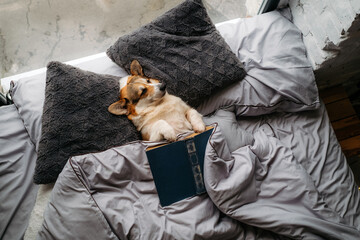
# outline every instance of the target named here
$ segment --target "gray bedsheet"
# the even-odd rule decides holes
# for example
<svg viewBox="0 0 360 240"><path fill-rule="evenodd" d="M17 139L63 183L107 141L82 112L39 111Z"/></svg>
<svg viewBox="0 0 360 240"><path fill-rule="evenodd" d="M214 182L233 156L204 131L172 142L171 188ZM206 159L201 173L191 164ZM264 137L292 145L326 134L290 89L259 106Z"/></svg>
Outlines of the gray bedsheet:
<svg viewBox="0 0 360 240"><path fill-rule="evenodd" d="M207 194L186 199L164 208L160 206L145 153L147 142L136 142L102 152L73 157L69 161L54 187L50 202L45 213L45 220L39 235L41 239L62 238L94 236L94 239L107 238L134 239L283 239L287 238L304 239L356 239L360 238L359 207L359 195L348 167L332 132L324 106L318 110L296 114L276 114L251 118L239 119L238 126L254 137L254 141L238 142L240 147L231 153L226 142L233 140L231 136L223 136L219 128L216 128L207 146L204 171ZM319 159L330 159L328 167L318 162ZM319 147L324 141L329 143L325 146ZM337 161L332 161L335 153ZM321 185L334 186L325 188ZM90 214L94 217L86 218Z"/></svg>
<svg viewBox="0 0 360 240"><path fill-rule="evenodd" d="M296 114L273 114L256 120L243 118L237 122L249 132L254 133L254 144L240 148L231 154L240 156L229 161L207 158L205 170L210 181L207 185L208 192L214 203L223 211L233 218L251 225L270 230L280 234L296 238L313 239L357 239L359 235L360 222L359 211L359 193L355 184L347 185L355 181L337 142L323 104L320 109ZM238 193L226 197L231 192ZM346 201L338 201L342 198ZM222 170L222 174L217 173Z"/></svg>
<svg viewBox="0 0 360 240"><path fill-rule="evenodd" d="M38 187L32 181L36 158L36 154L34 145L31 141L15 106L11 105L0 107L0 239L22 239L25 233L27 227L27 223L34 205Z"/></svg>

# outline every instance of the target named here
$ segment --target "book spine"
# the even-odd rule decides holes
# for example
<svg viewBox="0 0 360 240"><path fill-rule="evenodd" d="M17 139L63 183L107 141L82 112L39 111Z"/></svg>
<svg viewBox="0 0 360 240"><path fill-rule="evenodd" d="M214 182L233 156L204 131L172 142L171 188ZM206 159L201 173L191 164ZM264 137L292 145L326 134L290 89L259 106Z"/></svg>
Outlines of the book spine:
<svg viewBox="0 0 360 240"><path fill-rule="evenodd" d="M195 145L194 140L195 139L190 139L186 140L186 145L190 163L192 167L192 171L194 179L196 194L201 194L205 192L206 192L205 186L199 161Z"/></svg>

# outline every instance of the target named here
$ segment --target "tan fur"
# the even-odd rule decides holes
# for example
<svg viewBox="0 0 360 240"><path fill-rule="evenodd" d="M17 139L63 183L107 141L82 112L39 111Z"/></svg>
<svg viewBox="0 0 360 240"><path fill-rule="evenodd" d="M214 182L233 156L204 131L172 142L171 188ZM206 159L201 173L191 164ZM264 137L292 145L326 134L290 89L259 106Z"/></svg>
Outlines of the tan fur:
<svg viewBox="0 0 360 240"><path fill-rule="evenodd" d="M162 88L162 84L159 80L147 78L143 73L141 66L135 59L131 64L131 75L127 77L120 79L120 100L110 105L108 111L116 115L126 115L141 133L144 140L157 141L165 139L171 141L175 141L178 134L193 130L196 132L203 132L205 129L205 125L200 114L194 109L189 106L179 98L169 94Z"/></svg>

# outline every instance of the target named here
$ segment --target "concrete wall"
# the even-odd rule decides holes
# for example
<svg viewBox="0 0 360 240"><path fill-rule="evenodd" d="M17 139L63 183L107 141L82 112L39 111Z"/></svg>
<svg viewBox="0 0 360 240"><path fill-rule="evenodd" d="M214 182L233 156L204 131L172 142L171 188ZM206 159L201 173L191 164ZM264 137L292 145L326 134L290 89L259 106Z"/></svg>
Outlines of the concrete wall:
<svg viewBox="0 0 360 240"><path fill-rule="evenodd" d="M56 0L1 0L0 5L0 78L6 77L46 66L48 62L53 60L62 61L67 61L105 51L118 37L131 31L149 22L183 1L183 0L71 0L62 1ZM213 21L217 22L249 15L255 15L262 0L203 0Z"/></svg>
<svg viewBox="0 0 360 240"><path fill-rule="evenodd" d="M309 58L315 71L318 85L321 88L351 81L357 81L360 77L360 0L290 0L288 2L292 12L294 24L302 31Z"/></svg>

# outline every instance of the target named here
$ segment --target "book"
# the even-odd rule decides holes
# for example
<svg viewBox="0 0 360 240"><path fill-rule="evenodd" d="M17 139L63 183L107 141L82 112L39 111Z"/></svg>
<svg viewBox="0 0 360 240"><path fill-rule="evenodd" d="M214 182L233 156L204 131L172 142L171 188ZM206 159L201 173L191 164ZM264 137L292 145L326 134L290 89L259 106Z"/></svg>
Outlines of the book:
<svg viewBox="0 0 360 240"><path fill-rule="evenodd" d="M202 194L206 192L203 176L203 169L206 146L213 131L213 127L207 127L205 132L191 135L182 140L171 143L161 145L157 147L148 148L146 152L149 163L155 184L160 200L160 204L164 207L189 197Z"/></svg>

